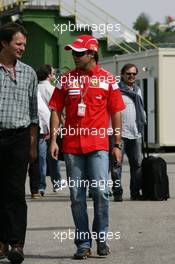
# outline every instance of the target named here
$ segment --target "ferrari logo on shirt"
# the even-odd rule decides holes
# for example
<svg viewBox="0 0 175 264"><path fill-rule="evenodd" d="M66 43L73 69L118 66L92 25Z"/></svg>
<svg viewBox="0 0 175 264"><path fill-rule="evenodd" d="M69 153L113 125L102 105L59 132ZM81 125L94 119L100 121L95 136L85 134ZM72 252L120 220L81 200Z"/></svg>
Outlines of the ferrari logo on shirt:
<svg viewBox="0 0 175 264"><path fill-rule="evenodd" d="M80 86L78 81L70 81L68 82L67 83L67 87L70 88L79 88Z"/></svg>
<svg viewBox="0 0 175 264"><path fill-rule="evenodd" d="M79 88L79 82L78 81L74 81L73 86L77 88Z"/></svg>
<svg viewBox="0 0 175 264"><path fill-rule="evenodd" d="M95 79L91 80L91 84L94 88L95 87L99 86L99 80Z"/></svg>

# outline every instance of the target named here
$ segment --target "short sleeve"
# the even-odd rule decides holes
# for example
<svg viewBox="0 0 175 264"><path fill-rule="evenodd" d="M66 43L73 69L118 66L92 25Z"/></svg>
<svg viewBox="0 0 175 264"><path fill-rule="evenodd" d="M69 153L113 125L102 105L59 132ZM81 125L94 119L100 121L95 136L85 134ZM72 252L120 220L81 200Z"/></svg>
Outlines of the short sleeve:
<svg viewBox="0 0 175 264"><path fill-rule="evenodd" d="M53 110L56 110L58 112L62 112L65 104L65 98L66 94L64 88L62 87L58 84L55 88L51 98L49 102L49 108Z"/></svg>
<svg viewBox="0 0 175 264"><path fill-rule="evenodd" d="M122 97L119 87L117 82L113 82L115 83L110 83L109 86L109 92L108 107L109 111L114 113L115 112L119 112L125 109L125 105L123 100Z"/></svg>

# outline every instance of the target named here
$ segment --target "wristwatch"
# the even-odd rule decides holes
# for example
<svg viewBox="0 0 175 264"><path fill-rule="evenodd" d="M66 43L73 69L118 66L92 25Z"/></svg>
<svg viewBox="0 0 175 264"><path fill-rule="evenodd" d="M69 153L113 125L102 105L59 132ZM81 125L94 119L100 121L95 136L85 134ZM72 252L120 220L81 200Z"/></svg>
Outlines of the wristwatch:
<svg viewBox="0 0 175 264"><path fill-rule="evenodd" d="M114 148L117 148L121 150L122 146L121 143L119 144L114 144Z"/></svg>

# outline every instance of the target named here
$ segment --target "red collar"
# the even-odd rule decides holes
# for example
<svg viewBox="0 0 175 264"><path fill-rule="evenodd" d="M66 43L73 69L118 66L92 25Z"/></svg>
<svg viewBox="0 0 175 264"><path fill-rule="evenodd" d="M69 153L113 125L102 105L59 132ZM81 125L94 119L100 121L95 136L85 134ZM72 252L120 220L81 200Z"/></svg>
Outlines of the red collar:
<svg viewBox="0 0 175 264"><path fill-rule="evenodd" d="M86 73L82 70L77 70L75 71L79 74L77 75L87 75L91 76L96 75L100 70L100 66L98 63L94 68L89 71L88 74L87 73L85 74Z"/></svg>

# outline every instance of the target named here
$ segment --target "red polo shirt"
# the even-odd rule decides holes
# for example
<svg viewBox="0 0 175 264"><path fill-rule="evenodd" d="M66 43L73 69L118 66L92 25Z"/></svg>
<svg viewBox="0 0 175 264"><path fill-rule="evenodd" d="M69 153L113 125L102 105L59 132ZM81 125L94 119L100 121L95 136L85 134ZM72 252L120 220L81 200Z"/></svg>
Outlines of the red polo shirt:
<svg viewBox="0 0 175 264"><path fill-rule="evenodd" d="M66 117L65 128L61 131L64 136L63 147L63 153L80 154L87 153L98 150L109 150L108 141L109 127L109 119L110 113L118 112L124 109L125 107L119 88L113 75L107 71L103 69L97 64L96 67L86 75L82 72L77 70L72 70L61 77L61 85L57 85L49 103L50 108L58 112L62 112L64 106L66 110ZM80 118L77 114L79 104L83 95L84 95L83 101L86 106L85 116Z"/></svg>

